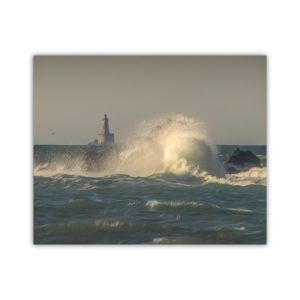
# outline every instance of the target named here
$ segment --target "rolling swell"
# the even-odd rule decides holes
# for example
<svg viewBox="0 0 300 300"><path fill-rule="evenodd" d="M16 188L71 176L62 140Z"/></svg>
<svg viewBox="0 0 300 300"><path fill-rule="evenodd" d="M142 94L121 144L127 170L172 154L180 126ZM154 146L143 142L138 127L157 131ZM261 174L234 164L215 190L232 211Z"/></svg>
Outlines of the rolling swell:
<svg viewBox="0 0 300 300"><path fill-rule="evenodd" d="M95 243L114 244L140 244L138 243L151 244L221 244L250 243L243 235L246 229L242 226L231 227L199 229L187 234L189 229L175 224L164 225L156 224L149 224L140 222L122 221L93 220L84 222L48 225L42 226L35 229L35 238L39 243L46 244L48 243L53 244L83 244ZM264 237L264 233L257 232L260 234L252 238L251 243L260 243L260 239Z"/></svg>
<svg viewBox="0 0 300 300"><path fill-rule="evenodd" d="M265 240L265 187L260 185L238 186L225 185L213 183L205 184L200 184L197 178L191 177L180 178L168 174L164 180L162 175L149 177L132 177L125 175L117 175L99 178L64 175L59 175L52 177L35 177L34 226L34 235L35 243L100 243L109 244L120 243L124 244L141 243L157 244L158 243L260 243Z"/></svg>

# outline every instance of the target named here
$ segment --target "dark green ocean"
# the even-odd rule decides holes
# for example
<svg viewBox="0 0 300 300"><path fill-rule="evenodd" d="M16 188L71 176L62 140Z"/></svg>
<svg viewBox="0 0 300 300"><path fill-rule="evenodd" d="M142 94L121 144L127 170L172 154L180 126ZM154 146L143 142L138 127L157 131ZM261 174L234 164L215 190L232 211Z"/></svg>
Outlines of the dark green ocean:
<svg viewBox="0 0 300 300"><path fill-rule="evenodd" d="M228 175L218 175L193 168L187 169L192 165L185 162L192 160L186 152L175 152L188 157L184 160L175 156L176 162L166 155L162 159L169 164L162 172L152 172L160 167L153 154L150 158L135 153L135 160L129 160L131 154L116 147L84 146L59 146L35 145L34 150L34 244L266 244L266 200L267 196L266 179L266 146L238 146L243 150L250 150L261 158L262 168L255 168L243 173ZM220 166L237 146L220 146L216 147L216 156ZM206 159L202 157L192 158L198 161Z"/></svg>

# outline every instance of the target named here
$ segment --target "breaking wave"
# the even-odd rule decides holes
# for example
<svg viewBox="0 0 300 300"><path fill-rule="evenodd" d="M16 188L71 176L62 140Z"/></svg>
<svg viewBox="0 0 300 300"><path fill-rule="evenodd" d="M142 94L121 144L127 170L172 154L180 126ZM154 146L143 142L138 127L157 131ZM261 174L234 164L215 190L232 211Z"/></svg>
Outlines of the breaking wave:
<svg viewBox="0 0 300 300"><path fill-rule="evenodd" d="M209 140L203 124L194 119L181 116L174 116L176 117L162 119L153 121L144 122L136 134L127 144L114 160L110 162L109 169L107 172L126 174L133 176L148 176L159 173L190 174L196 174L201 170L217 176L225 175L223 169L217 158L217 152L215 147Z"/></svg>
<svg viewBox="0 0 300 300"><path fill-rule="evenodd" d="M223 177L218 177L207 174L202 173L200 175L205 183L210 183L227 184L240 186L255 185L262 185L266 186L267 182L267 171L266 167L255 167L257 168L252 168L247 171L242 172L234 174L227 174Z"/></svg>
<svg viewBox="0 0 300 300"><path fill-rule="evenodd" d="M175 208L183 209L181 208L187 209L191 208L194 212L198 207L198 209L205 210L217 209L222 210L227 210L236 212L241 213L249 213L253 212L252 210L244 208L237 208L221 207L218 205L211 203L203 203L192 201L164 201L152 200L148 200L146 203L146 207L151 208L149 209L162 208L172 208L177 209Z"/></svg>
<svg viewBox="0 0 300 300"><path fill-rule="evenodd" d="M177 175L186 175L196 177L205 183L213 183L239 185L259 184L266 185L266 168L254 168L248 171L233 175L225 174L225 171L217 156L217 149L210 140L205 129L204 124L192 118L179 115L178 116L168 117L150 121L144 121L133 136L124 145L113 147L104 151L101 155L87 156L82 155L61 157L56 157L49 161L35 164L34 171L34 176L51 176L59 174L66 174L79 176L96 177L112 176L118 174L124 174L135 177L148 177L157 174L171 173Z"/></svg>

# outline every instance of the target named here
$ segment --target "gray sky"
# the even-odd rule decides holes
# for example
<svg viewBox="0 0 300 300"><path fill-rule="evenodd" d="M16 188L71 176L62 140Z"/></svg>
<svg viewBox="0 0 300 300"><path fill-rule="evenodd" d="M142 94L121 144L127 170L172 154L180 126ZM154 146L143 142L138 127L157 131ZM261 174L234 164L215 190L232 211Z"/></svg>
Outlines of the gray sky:
<svg viewBox="0 0 300 300"><path fill-rule="evenodd" d="M266 56L261 56L35 56L33 70L34 144L86 144L97 137L100 121L106 112L110 120L110 131L115 133L116 142L122 142L143 119L179 113L188 116L196 118L205 122L211 139L218 144L266 144ZM50 134L55 131L55 135Z"/></svg>

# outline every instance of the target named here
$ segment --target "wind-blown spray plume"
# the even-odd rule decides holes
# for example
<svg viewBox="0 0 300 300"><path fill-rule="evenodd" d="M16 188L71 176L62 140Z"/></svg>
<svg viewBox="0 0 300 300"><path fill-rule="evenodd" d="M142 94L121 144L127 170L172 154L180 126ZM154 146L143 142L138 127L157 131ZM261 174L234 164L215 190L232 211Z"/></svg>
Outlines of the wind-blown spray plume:
<svg viewBox="0 0 300 300"><path fill-rule="evenodd" d="M217 176L224 176L224 171L221 165L217 159L216 150L214 146L209 139L202 123L194 119L181 116L175 116L151 121L145 121L138 130L134 137L128 141L122 150L109 164L112 172L117 173L128 174L132 176L148 176L157 173L162 173L169 172L177 174L196 174L204 171Z"/></svg>

